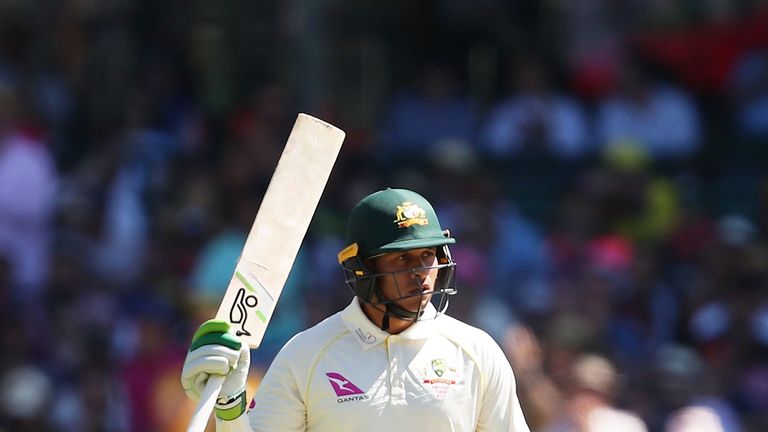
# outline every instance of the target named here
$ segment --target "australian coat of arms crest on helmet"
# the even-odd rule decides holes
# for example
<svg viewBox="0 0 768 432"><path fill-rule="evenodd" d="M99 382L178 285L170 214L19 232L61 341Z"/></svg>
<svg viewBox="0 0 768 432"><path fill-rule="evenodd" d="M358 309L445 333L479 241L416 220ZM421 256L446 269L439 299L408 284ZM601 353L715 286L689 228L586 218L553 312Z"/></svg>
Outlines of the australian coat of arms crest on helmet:
<svg viewBox="0 0 768 432"><path fill-rule="evenodd" d="M407 201L397 206L396 217L395 223L397 224L399 228L406 228L415 225L427 225L429 222L426 216L426 211L417 205Z"/></svg>

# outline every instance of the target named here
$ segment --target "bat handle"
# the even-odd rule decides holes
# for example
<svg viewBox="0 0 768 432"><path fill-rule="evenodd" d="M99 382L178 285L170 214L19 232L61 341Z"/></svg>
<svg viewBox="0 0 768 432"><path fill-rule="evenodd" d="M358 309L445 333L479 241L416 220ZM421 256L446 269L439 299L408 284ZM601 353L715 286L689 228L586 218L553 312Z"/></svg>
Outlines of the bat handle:
<svg viewBox="0 0 768 432"><path fill-rule="evenodd" d="M197 405L187 430L187 432L204 432L208 422L210 415L213 410L216 400L226 377L222 375L211 375L206 384L205 388Z"/></svg>

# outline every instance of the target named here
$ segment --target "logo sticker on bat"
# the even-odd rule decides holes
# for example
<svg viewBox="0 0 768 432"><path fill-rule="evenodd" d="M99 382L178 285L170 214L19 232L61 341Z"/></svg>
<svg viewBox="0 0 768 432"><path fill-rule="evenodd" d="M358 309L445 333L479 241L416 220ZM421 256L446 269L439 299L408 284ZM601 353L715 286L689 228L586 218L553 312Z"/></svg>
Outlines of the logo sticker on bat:
<svg viewBox="0 0 768 432"><path fill-rule="evenodd" d="M248 308L253 308L257 306L259 300L253 295L246 295L246 290L241 287L236 296L235 301L230 311L230 321L234 324L240 324L241 329L236 331L236 336L243 336L241 335L251 336L251 333L245 328L248 314Z"/></svg>
<svg viewBox="0 0 768 432"><path fill-rule="evenodd" d="M235 275L242 285L238 290L229 312L229 321L233 324L237 324L240 328L235 332L239 336L250 336L253 334L247 328L253 329L253 324L249 325L251 315L263 324L267 322L267 317L271 312L274 301L264 287L254 278L246 278L240 271L236 271Z"/></svg>

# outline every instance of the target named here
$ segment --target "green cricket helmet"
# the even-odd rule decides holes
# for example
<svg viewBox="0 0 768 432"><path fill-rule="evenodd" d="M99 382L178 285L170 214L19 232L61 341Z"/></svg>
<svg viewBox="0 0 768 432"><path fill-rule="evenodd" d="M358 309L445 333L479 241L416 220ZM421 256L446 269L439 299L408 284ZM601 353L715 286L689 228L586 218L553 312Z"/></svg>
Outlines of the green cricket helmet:
<svg viewBox="0 0 768 432"><path fill-rule="evenodd" d="M389 314L402 319L417 320L424 311L410 311L399 306L396 302L409 296L402 296L392 299L384 299L375 281L384 277L392 277L394 273L375 273L370 266L371 260L383 254L421 248L436 248L438 274L432 298L439 312L444 312L448 304L447 295L454 295L456 291L454 277L456 265L451 256L447 245L456 243L447 230L443 230L432 206L424 197L412 191L403 189L386 189L374 193L366 197L357 204L349 217L345 239L347 245L338 255L338 259L346 274L346 281L356 296L363 301L385 312L385 319ZM423 271L424 267L409 270L410 272Z"/></svg>

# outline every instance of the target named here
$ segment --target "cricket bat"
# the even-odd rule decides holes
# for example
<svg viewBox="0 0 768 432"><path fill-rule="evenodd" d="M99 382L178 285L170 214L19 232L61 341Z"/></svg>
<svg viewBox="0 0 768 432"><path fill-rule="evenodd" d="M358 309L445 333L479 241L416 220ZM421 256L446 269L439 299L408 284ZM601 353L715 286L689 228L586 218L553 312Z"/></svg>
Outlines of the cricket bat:
<svg viewBox="0 0 768 432"><path fill-rule="evenodd" d="M216 319L228 321L242 341L252 348L257 348L262 340L277 302L319 201L345 136L343 131L323 121L305 114L298 114L297 118L260 206L223 299L216 315ZM203 432L224 380L223 376L214 375L210 377L189 425L188 432Z"/></svg>

